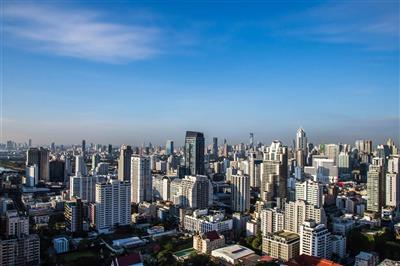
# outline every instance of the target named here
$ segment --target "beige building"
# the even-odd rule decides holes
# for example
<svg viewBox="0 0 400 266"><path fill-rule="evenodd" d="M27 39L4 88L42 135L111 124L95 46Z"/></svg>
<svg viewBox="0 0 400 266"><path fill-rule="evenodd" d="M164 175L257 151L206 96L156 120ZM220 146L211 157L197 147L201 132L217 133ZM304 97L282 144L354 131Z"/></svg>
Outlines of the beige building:
<svg viewBox="0 0 400 266"><path fill-rule="evenodd" d="M273 234L269 234L263 238L262 243L262 251L268 255L279 260L288 261L298 255L300 251L300 238L298 234L288 231L283 230Z"/></svg>
<svg viewBox="0 0 400 266"><path fill-rule="evenodd" d="M216 231L211 231L200 235L201 234L198 234L193 236L193 248L200 253L211 254L211 251L225 246L225 239L223 235L219 235Z"/></svg>

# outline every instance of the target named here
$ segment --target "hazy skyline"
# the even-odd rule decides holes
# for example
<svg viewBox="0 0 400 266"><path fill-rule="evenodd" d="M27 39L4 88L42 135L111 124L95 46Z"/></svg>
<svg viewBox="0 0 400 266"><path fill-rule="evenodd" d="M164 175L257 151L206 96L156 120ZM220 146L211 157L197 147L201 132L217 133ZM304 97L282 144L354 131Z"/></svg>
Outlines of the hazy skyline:
<svg viewBox="0 0 400 266"><path fill-rule="evenodd" d="M384 143L389 136L399 142L399 3L395 1L365 2L351 1L345 2L259 3L178 3L170 5L159 2L148 3L108 3L86 4L82 2L35 3L25 2L19 4L6 1L3 5L2 80L2 143L9 139L24 142L31 137L36 144L63 143L80 143L81 139L96 143L165 144L166 139L174 139L178 145L183 143L186 129L205 132L206 142L210 143L213 136L218 136L221 143L225 137L231 143L248 141L248 132L254 132L256 140L266 142L279 138L290 146L298 127L303 126L311 142L340 142L354 143L355 139L372 138L375 144Z"/></svg>

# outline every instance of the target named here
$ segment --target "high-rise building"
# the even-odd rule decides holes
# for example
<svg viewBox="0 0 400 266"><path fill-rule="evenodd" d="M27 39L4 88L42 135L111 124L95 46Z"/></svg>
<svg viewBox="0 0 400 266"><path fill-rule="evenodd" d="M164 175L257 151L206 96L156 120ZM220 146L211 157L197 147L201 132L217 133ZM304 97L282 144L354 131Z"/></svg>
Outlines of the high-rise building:
<svg viewBox="0 0 400 266"><path fill-rule="evenodd" d="M319 224L312 220L308 220L303 223L300 228L300 254L303 254L323 258L327 258L327 259L331 258L332 252L331 234L325 226L324 224Z"/></svg>
<svg viewBox="0 0 400 266"><path fill-rule="evenodd" d="M359 152L369 154L373 153L372 152L372 140L357 140L355 143L355 145Z"/></svg>
<svg viewBox="0 0 400 266"><path fill-rule="evenodd" d="M213 139L213 152L212 150L213 158L216 162L217 161L219 157L218 148L218 139L219 138L215 137Z"/></svg>
<svg viewBox="0 0 400 266"><path fill-rule="evenodd" d="M100 155L97 153L96 153L92 155L92 171L96 172L95 171L97 166L100 162Z"/></svg>
<svg viewBox="0 0 400 266"><path fill-rule="evenodd" d="M336 144L328 144L326 145L325 146L325 154L328 158L329 159L333 160L335 166L336 165L337 165L338 158L339 152L339 146Z"/></svg>
<svg viewBox="0 0 400 266"><path fill-rule="evenodd" d="M187 207L195 209L205 209L209 207L209 181L207 176L198 175L196 176L186 176L181 182L181 194L182 192L181 199L182 199L181 203L183 207Z"/></svg>
<svg viewBox="0 0 400 266"><path fill-rule="evenodd" d="M83 155L76 155L75 159L75 175L77 176L81 175L83 176L87 176L88 174L87 167L85 162L84 157Z"/></svg>
<svg viewBox="0 0 400 266"><path fill-rule="evenodd" d="M339 175L341 176L346 175L350 173L350 155L346 152L340 152L338 156L338 165Z"/></svg>
<svg viewBox="0 0 400 266"><path fill-rule="evenodd" d="M31 187L35 187L38 183L39 179L38 174L39 176L38 170L38 166L36 165L31 165L26 167L25 178L25 183L24 181L25 186Z"/></svg>
<svg viewBox="0 0 400 266"><path fill-rule="evenodd" d="M112 144L108 144L108 150L107 151L110 156L112 154L112 150L113 150Z"/></svg>
<svg viewBox="0 0 400 266"><path fill-rule="evenodd" d="M13 238L6 240L0 240L0 265L14 265L18 266L29 265L40 265L40 240L39 236L35 234L32 234L17 238Z"/></svg>
<svg viewBox="0 0 400 266"><path fill-rule="evenodd" d="M84 208L82 200L79 198L73 198L73 200L69 202L65 203L64 215L65 219L65 223L67 231L72 232L82 232L83 230L84 212Z"/></svg>
<svg viewBox="0 0 400 266"><path fill-rule="evenodd" d="M28 141L28 146L29 148L32 147L32 140L30 137Z"/></svg>
<svg viewBox="0 0 400 266"><path fill-rule="evenodd" d="M295 199L298 200L303 200L310 204L311 204L319 208L322 207L323 191L323 185L319 183L311 181L312 180L307 180L303 182L296 182L295 189Z"/></svg>
<svg viewBox="0 0 400 266"><path fill-rule="evenodd" d="M86 150L86 141L84 140L82 140L82 144L81 147L82 151L82 155L85 156Z"/></svg>
<svg viewBox="0 0 400 266"><path fill-rule="evenodd" d="M131 186L130 182L115 180L110 180L107 182L97 183L96 188L95 213L95 221L93 221L96 229L101 232L107 231L117 226L129 225L131 220L131 204L130 197L131 199L130 190Z"/></svg>
<svg viewBox="0 0 400 266"><path fill-rule="evenodd" d="M316 207L311 204L309 204L302 200L298 200L294 202L289 202L285 203L285 229L296 233L300 233L300 226L306 221L312 219L318 223L322 223L326 225L327 221L326 215L324 209Z"/></svg>
<svg viewBox="0 0 400 266"><path fill-rule="evenodd" d="M53 160L49 162L49 177L51 182L64 182L66 176L65 171L65 161L59 160Z"/></svg>
<svg viewBox="0 0 400 266"><path fill-rule="evenodd" d="M295 149L296 151L301 150L305 153L303 154L307 154L307 139L306 134L303 128L299 128L297 131L296 135L296 139L295 144L296 145Z"/></svg>
<svg viewBox="0 0 400 266"><path fill-rule="evenodd" d="M26 235L29 235L29 217L20 215L18 213L16 210L9 210L6 212L5 219L6 223L5 225L6 229L5 234L8 237L22 237Z"/></svg>
<svg viewBox="0 0 400 266"><path fill-rule="evenodd" d="M131 146L127 145L122 145L120 149L120 155L118 165L118 179L121 181L130 181L131 179L131 157L133 153Z"/></svg>
<svg viewBox="0 0 400 266"><path fill-rule="evenodd" d="M131 157L131 203L139 203L143 201L152 201L152 179L150 163L150 157L144 156L135 155Z"/></svg>
<svg viewBox="0 0 400 266"><path fill-rule="evenodd" d="M386 191L386 205L389 206L396 208L396 212L400 212L400 157L397 155L393 155L389 158L388 163L388 171L386 175Z"/></svg>
<svg viewBox="0 0 400 266"><path fill-rule="evenodd" d="M367 204L367 210L369 211L380 212L385 202L385 178L383 168L381 165L374 165L370 164L367 176L367 193L368 197Z"/></svg>
<svg viewBox="0 0 400 266"><path fill-rule="evenodd" d="M273 258L278 259L284 261L288 261L293 258L299 255L300 249L300 238L298 234L288 231L278 231L274 233L264 236L262 240L262 252Z"/></svg>
<svg viewBox="0 0 400 266"><path fill-rule="evenodd" d="M84 201L90 202L94 202L95 200L95 194L96 182L99 182L99 178L96 176L72 176L74 177L70 177L70 198L77 197Z"/></svg>
<svg viewBox="0 0 400 266"><path fill-rule="evenodd" d="M249 135L249 145L251 149L254 145L254 135L255 134L251 133Z"/></svg>
<svg viewBox="0 0 400 266"><path fill-rule="evenodd" d="M248 161L249 161L249 170L250 182L250 186L253 188L260 188L261 184L261 173L262 163L263 161L256 158L256 154L252 153L250 153Z"/></svg>
<svg viewBox="0 0 400 266"><path fill-rule="evenodd" d="M250 207L250 177L239 172L237 175L232 175L231 178L231 186L232 206L232 210L238 212L244 212L249 211Z"/></svg>
<svg viewBox="0 0 400 266"><path fill-rule="evenodd" d="M39 179L45 182L49 182L49 150L46 149L41 147L42 148L29 148L27 151L26 166L37 165L38 169L38 173Z"/></svg>
<svg viewBox="0 0 400 266"><path fill-rule="evenodd" d="M166 155L170 155L174 153L174 141L172 140L167 140L166 147Z"/></svg>
<svg viewBox="0 0 400 266"><path fill-rule="evenodd" d="M287 147L282 145L281 141L273 141L270 147L267 148L264 154L264 159L262 168L261 181L261 198L266 201L270 201L274 200L278 197L282 199L287 197L287 188L288 166L288 156Z"/></svg>
<svg viewBox="0 0 400 266"><path fill-rule="evenodd" d="M261 210L261 231L263 236L274 233L275 232L283 230L285 227L285 216L284 211L275 207L276 208L270 208Z"/></svg>
<svg viewBox="0 0 400 266"><path fill-rule="evenodd" d="M186 133L184 154L185 156L185 166L187 175L204 175L204 156L205 142L203 133L190 131L187 131Z"/></svg>

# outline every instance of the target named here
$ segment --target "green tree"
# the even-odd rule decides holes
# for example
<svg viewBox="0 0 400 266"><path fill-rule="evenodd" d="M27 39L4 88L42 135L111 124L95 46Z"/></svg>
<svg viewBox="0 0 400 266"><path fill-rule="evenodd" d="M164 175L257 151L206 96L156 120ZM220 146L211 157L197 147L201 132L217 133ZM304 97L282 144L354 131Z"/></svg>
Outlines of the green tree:
<svg viewBox="0 0 400 266"><path fill-rule="evenodd" d="M183 264L185 266L212 266L217 265L212 261L208 255L202 254L194 254L190 256L189 259L185 260Z"/></svg>

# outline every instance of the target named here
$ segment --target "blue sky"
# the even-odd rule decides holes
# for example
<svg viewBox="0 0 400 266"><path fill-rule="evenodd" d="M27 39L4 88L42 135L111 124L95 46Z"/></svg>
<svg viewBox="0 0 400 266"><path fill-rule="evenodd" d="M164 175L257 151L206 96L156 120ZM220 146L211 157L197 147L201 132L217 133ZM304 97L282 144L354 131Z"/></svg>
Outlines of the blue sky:
<svg viewBox="0 0 400 266"><path fill-rule="evenodd" d="M24 141L31 137L36 144L61 143L79 143L82 138L95 143L125 143L140 144L144 142L164 143L166 139L175 139L177 143L182 143L185 130L198 130L204 132L210 142L213 135L233 142L248 141L248 132L254 132L256 140L268 142L276 138L290 144L298 127L303 126L312 142L351 142L359 138L372 138L380 143L389 137L399 138L399 5L396 1L276 2L206 2L196 1L189 3L138 2L70 1L19 2L5 1L3 5L2 19L3 25L3 85L3 138Z"/></svg>

